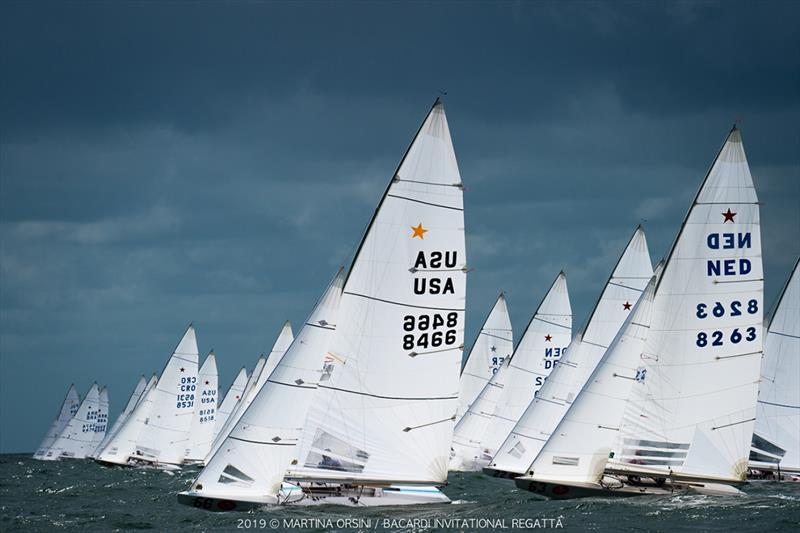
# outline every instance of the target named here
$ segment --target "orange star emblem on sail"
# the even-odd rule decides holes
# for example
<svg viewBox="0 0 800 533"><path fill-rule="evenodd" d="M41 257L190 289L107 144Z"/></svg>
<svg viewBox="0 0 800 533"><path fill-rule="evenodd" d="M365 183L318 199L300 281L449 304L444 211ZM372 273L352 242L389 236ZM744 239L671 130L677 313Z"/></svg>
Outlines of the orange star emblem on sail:
<svg viewBox="0 0 800 533"><path fill-rule="evenodd" d="M413 231L412 238L419 237L419 238L424 240L424 234L430 230L428 230L423 228L421 221L416 227L410 227Z"/></svg>

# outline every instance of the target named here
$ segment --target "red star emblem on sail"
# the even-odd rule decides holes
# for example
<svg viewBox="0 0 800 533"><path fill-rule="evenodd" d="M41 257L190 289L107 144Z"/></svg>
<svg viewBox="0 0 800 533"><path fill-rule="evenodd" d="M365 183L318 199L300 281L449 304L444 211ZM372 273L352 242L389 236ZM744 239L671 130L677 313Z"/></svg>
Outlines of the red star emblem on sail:
<svg viewBox="0 0 800 533"><path fill-rule="evenodd" d="M205 385L209 385L210 383L207 379L205 382Z"/></svg>
<svg viewBox="0 0 800 533"><path fill-rule="evenodd" d="M628 311L631 309L632 305L627 300L623 305L624 310Z"/></svg>
<svg viewBox="0 0 800 533"><path fill-rule="evenodd" d="M548 334L544 336L546 342L551 342L552 338L552 336Z"/></svg>
<svg viewBox="0 0 800 533"><path fill-rule="evenodd" d="M181 367L180 370L180 372L184 372L185 370L185 368Z"/></svg>
<svg viewBox="0 0 800 533"><path fill-rule="evenodd" d="M430 230L428 230L423 228L423 226L421 222L415 227L411 227L413 233L411 238L419 237L422 240L424 240L424 234Z"/></svg>
<svg viewBox="0 0 800 533"><path fill-rule="evenodd" d="M735 222L734 217L738 214L734 212L733 213L729 207L727 211L722 213L722 214L724 218L723 223L725 223L729 221L731 222Z"/></svg>

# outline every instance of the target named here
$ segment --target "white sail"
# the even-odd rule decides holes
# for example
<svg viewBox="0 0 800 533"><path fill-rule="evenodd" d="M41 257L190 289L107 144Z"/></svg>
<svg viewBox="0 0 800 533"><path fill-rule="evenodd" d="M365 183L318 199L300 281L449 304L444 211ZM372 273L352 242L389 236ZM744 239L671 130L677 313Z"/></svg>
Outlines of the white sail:
<svg viewBox="0 0 800 533"><path fill-rule="evenodd" d="M644 378L642 360L648 357L643 351L651 316L651 310L656 280L654 276L621 328L616 338L605 353L587 381L530 468L534 480L561 483L598 483L602 477L614 444L631 389L642 385Z"/></svg>
<svg viewBox="0 0 800 533"><path fill-rule="evenodd" d="M567 349L567 353L549 376L492 459L487 471L495 475L522 474L526 472L560 421L635 305L653 273L644 231L639 227L635 231L612 272L582 332L576 335Z"/></svg>
<svg viewBox="0 0 800 533"><path fill-rule="evenodd" d="M255 397L263 386L271 373L280 361L291 344L294 338L290 322L286 321L283 326L275 342L268 358L263 363L259 360L246 386L242 400L238 403L229 417L225 425L215 439L206 458L206 462L215 454Z"/></svg>
<svg viewBox="0 0 800 533"><path fill-rule="evenodd" d="M71 384L68 390L57 416L51 425L45 437L34 454L33 459L47 460L56 458L51 449L54 443L71 418L76 414L80 405L80 398L73 384Z"/></svg>
<svg viewBox="0 0 800 533"><path fill-rule="evenodd" d="M459 388L459 405L456 422L464 415L488 382L500 369L513 350L513 333L505 296L501 292L484 323L477 338L473 344L461 373Z"/></svg>
<svg viewBox="0 0 800 533"><path fill-rule="evenodd" d="M218 385L218 374L215 355L213 349L207 356L199 371L194 414L189 433L189 445L186 451L185 461L203 461L211 448L216 420Z"/></svg>
<svg viewBox="0 0 800 533"><path fill-rule="evenodd" d="M248 380L248 374L246 368L242 367L234 380L228 390L218 409L217 413L212 441L215 440L220 431L226 423L231 413L240 400Z"/></svg>
<svg viewBox="0 0 800 533"><path fill-rule="evenodd" d="M126 464L128 458L134 454L136 447L136 440L149 416L152 403L150 392L158 382L158 374L153 374L148 382L130 414L122 421L118 427L112 428L112 433L106 441L95 453L95 457L98 461L117 464Z"/></svg>
<svg viewBox="0 0 800 533"><path fill-rule="evenodd" d="M800 297L800 276L796 262L794 268L773 312L768 325L764 347L764 357L761 364L761 378L755 427L749 460L751 467L773 470L779 469L783 472L800 472L800 383Z"/></svg>
<svg viewBox="0 0 800 533"><path fill-rule="evenodd" d="M378 481L437 484L446 481L449 450L458 403L459 376L462 358L467 269L465 251L462 185L443 106L437 101L421 126L383 196L355 256L342 296L337 330L332 343L333 370L329 381L320 384L311 406L298 453L299 463L289 471L289 477L301 480L352 480L356 482Z"/></svg>
<svg viewBox="0 0 800 533"><path fill-rule="evenodd" d="M109 395L107 387L104 386L99 393L98 409L92 429L93 433L91 446L85 456L89 458L93 458L94 452L103 440L107 432L108 427L109 409Z"/></svg>
<svg viewBox="0 0 800 533"><path fill-rule="evenodd" d="M192 486L191 494L200 497L212 497L266 503L275 503L285 471L296 456L296 447L309 406L320 380L327 377L323 365L336 324L339 302L345 274L340 270L314 308L308 319L300 330L297 337L217 452L210 460Z"/></svg>
<svg viewBox="0 0 800 533"><path fill-rule="evenodd" d="M609 471L652 473L680 479L701 479L732 483L744 481L755 417L763 336L763 277L758 202L739 133L735 127L729 135L693 202L671 251L656 289L651 325L645 345L642 372L646 373L642 385L633 388L614 449L614 458L608 465Z"/></svg>
<svg viewBox="0 0 800 533"><path fill-rule="evenodd" d="M487 464L514 426L561 357L571 338L572 316L565 274L561 272L554 281L528 324L516 349L503 367L487 384L464 416L456 425L453 438L450 469L458 470L478 470Z"/></svg>
<svg viewBox="0 0 800 533"><path fill-rule="evenodd" d="M52 459L69 458L85 458L87 454L93 450L94 428L98 416L100 395L98 387L95 382L90 388L75 415L70 419L53 444L51 448L53 452Z"/></svg>
<svg viewBox="0 0 800 533"><path fill-rule="evenodd" d="M133 411L136 405L139 401L147 385L147 381L143 374L139 379L125 407L116 420L109 431L107 431L104 437L89 457L96 458L111 440Z"/></svg>

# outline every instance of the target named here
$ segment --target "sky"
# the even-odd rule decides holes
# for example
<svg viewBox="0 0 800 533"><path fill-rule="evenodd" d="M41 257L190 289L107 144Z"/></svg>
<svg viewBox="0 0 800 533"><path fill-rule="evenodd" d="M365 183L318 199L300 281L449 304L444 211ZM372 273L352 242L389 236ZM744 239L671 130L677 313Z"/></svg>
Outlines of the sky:
<svg viewBox="0 0 800 533"><path fill-rule="evenodd" d="M443 97L464 185L468 264L467 339L472 340L500 290L506 291L517 339L559 269L566 272L576 327L582 324L636 224L643 223L654 262L666 254L695 192L734 121L739 124L760 201L767 305L775 299L800 251L800 2L322 2L8 2L0 3L0 452L34 451L52 421L71 381L83 395L93 381L110 386L112 420L122 408L140 374L160 370L189 322L194 322L202 355L214 348L224 390L243 364L251 368L261 352L268 352L284 320L300 325L338 266L348 264L379 198L414 132L437 95Z"/></svg>

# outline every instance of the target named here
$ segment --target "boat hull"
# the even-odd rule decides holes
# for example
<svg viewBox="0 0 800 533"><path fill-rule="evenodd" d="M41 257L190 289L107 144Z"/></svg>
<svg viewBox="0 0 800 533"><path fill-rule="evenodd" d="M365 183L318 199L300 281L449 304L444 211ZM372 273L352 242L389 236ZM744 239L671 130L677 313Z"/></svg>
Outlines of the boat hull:
<svg viewBox="0 0 800 533"><path fill-rule="evenodd" d="M677 482L673 484L666 482L658 484L625 483L618 479L613 480L618 484L576 483L556 482L538 479L531 476L523 476L514 479L515 483L518 488L529 491L549 499L560 500L593 497L604 497L663 496L678 493L695 493L714 496L723 496L742 495L743 493L733 486L716 483L691 483Z"/></svg>

